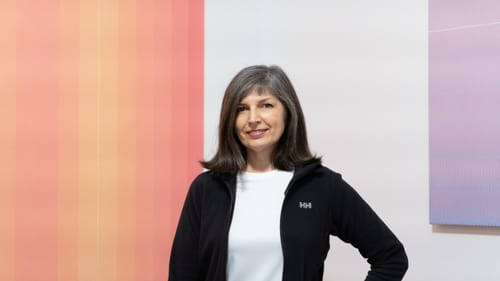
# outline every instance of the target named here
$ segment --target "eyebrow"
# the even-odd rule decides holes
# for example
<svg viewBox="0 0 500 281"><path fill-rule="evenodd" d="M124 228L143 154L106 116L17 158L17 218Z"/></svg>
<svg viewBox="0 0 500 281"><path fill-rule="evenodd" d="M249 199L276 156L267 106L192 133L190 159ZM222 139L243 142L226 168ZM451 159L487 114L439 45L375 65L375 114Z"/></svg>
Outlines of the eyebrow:
<svg viewBox="0 0 500 281"><path fill-rule="evenodd" d="M257 101L259 102L257 103L265 102L265 101L273 99L273 97L266 97ZM244 105L246 104L241 102L237 105Z"/></svg>

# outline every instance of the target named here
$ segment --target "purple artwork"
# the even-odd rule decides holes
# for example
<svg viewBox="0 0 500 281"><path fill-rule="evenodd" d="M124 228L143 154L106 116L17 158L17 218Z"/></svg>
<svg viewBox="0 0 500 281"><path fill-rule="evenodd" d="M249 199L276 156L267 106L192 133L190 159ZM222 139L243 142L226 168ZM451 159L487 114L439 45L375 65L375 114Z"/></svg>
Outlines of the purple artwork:
<svg viewBox="0 0 500 281"><path fill-rule="evenodd" d="M477 0L473 1L455 0L429 0L429 101L430 153L430 223L435 224L444 224L500 226L500 0Z"/></svg>

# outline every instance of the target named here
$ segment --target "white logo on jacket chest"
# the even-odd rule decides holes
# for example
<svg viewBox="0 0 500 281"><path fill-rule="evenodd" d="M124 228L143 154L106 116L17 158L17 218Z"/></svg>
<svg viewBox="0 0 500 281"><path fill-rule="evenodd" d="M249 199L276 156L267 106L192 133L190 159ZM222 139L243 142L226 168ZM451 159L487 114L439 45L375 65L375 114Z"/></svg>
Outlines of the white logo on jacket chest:
<svg viewBox="0 0 500 281"><path fill-rule="evenodd" d="M308 209L312 209L312 203L310 202L299 202L299 208Z"/></svg>

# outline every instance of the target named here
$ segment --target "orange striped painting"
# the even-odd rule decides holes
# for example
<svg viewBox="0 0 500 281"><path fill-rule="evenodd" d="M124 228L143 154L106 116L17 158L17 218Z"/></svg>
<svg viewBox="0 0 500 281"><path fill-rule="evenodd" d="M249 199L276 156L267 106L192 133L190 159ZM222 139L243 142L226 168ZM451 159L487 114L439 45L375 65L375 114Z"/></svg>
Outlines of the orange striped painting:
<svg viewBox="0 0 500 281"><path fill-rule="evenodd" d="M203 0L197 0L78 0L38 0L1 0L0 8L0 281L102 280L107 281L121 280L167 280L170 247L185 194L191 181L202 169L197 163L203 156Z"/></svg>

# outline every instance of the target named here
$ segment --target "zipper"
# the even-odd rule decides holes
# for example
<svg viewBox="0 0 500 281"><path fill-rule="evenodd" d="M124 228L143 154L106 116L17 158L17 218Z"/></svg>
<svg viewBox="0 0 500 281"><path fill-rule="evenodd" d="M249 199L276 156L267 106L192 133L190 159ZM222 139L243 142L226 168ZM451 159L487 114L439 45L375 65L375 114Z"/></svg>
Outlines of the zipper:
<svg viewBox="0 0 500 281"><path fill-rule="evenodd" d="M287 200L289 196L288 195L291 187L295 184L296 180L295 179L295 175L294 175L291 180L284 192L284 197L281 209L280 218L280 239L282 251L283 259L283 265L282 280L284 281L285 275L285 265L286 267L285 260L285 249L283 239L283 232L284 234L283 227L283 219L284 211Z"/></svg>
<svg viewBox="0 0 500 281"><path fill-rule="evenodd" d="M234 209L236 192L236 188L232 188L231 184L236 184L233 182L229 183L225 181L224 182L225 184L228 189L230 198L230 207L225 227L225 243L224 256L225 254L224 263L224 279L222 280L226 281L227 279L227 266L228 256L229 232L232 221Z"/></svg>

